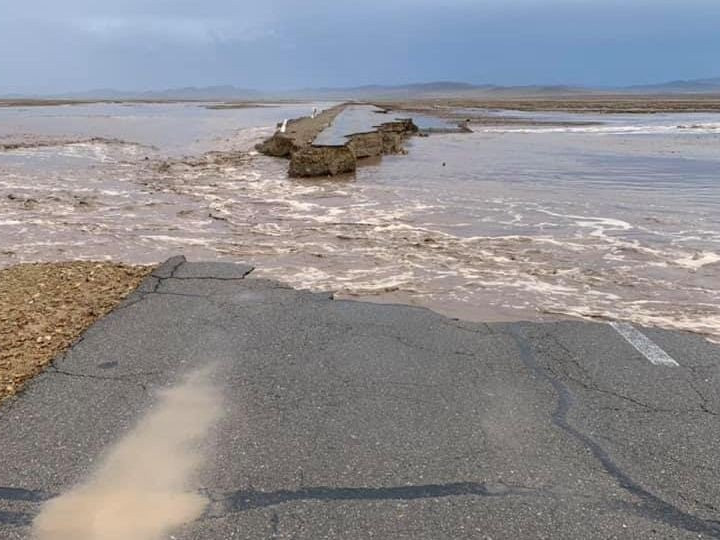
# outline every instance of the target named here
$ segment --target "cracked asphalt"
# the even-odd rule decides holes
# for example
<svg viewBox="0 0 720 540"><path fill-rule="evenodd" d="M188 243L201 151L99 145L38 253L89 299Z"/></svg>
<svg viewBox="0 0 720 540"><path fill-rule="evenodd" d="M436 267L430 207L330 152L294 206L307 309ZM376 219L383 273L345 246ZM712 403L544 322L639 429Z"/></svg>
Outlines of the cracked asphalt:
<svg viewBox="0 0 720 540"><path fill-rule="evenodd" d="M331 295L298 291L251 276L252 267L223 263L189 263L179 256L159 267L124 304L100 321L19 396L0 407L0 539L30 538L29 527L44 502L86 479L107 450L151 408L159 390L172 385L193 369L212 363L225 414L202 443L205 459L193 483L211 501L202 518L173 533L175 539L242 539L405 538L409 539L604 538L720 538L720 348L695 335L641 328L642 333L678 361L679 367L655 366L607 324L582 322L478 324L449 319L424 309L333 300Z"/></svg>

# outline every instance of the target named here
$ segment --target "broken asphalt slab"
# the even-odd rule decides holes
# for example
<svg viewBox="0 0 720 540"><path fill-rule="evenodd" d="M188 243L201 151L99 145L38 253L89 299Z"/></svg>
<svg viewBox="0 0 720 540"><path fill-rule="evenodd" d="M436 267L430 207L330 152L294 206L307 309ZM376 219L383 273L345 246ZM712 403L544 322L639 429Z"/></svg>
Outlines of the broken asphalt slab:
<svg viewBox="0 0 720 540"><path fill-rule="evenodd" d="M0 538L30 538L30 526L45 502L87 479L110 448L155 405L159 391L177 384L189 371L214 363L214 385L222 399L223 415L202 442L203 460L191 486L210 500L202 517L173 532L175 539L292 538L720 538L720 392L720 348L695 335L652 329L640 330L678 363L678 367L655 366L608 324L578 322L491 324L466 323L413 307L341 301L252 277L252 267L223 263L191 263L179 256L160 266L122 305L91 327L77 343L15 398L0 406Z"/></svg>

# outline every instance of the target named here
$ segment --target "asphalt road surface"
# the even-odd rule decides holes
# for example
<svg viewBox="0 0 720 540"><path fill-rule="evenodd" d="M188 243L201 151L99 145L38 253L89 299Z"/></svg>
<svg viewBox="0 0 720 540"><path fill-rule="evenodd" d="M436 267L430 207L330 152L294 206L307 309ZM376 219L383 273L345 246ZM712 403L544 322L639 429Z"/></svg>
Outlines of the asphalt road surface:
<svg viewBox="0 0 720 540"><path fill-rule="evenodd" d="M194 406L164 418L163 390L181 385L188 374L210 365L209 384L197 389L218 397L221 414L201 416L206 428L188 429L194 460L161 459L168 469L178 460L185 472L170 488L153 486L151 474L134 475L150 482L134 500L142 500L151 491L184 490L205 500L201 515L169 531L161 528L136 538L239 539L405 538L409 539L624 538L720 538L720 349L697 335L603 323L477 324L448 319L424 309L333 300L330 295L301 292L249 276L250 268L222 263L189 263L177 257L164 264L123 305L101 321L20 396L0 406L0 539L32 538L33 523L49 501L101 474L104 462L113 461L113 447L131 435L145 416L158 413L144 429L158 440L189 446L188 440L166 436L160 418L181 429L198 420ZM88 517L70 503L59 510L71 523ZM127 477L147 456L142 452L120 465ZM77 534L73 538L104 538L100 533Z"/></svg>

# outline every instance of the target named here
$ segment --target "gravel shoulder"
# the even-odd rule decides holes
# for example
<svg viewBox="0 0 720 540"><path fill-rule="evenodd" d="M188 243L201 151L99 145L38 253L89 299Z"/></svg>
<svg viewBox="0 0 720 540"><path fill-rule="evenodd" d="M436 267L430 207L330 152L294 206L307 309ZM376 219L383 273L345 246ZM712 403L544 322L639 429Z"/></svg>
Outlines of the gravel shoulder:
<svg viewBox="0 0 720 540"><path fill-rule="evenodd" d="M0 401L17 393L29 379L41 372L54 358L72 344L90 325L113 309L118 303L135 289L152 268L102 262L76 262L23 264L0 270Z"/></svg>

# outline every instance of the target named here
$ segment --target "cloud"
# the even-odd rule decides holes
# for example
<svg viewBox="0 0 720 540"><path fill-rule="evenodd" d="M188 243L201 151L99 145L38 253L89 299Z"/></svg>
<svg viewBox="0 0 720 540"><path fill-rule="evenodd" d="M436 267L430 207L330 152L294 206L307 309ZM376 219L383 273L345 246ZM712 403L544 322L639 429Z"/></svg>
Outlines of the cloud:
<svg viewBox="0 0 720 540"><path fill-rule="evenodd" d="M541 0L335 0L263 0L259 2L228 0L124 0L117 2L90 0L35 0L28 2L0 0L0 87L68 90L107 86L158 88L179 85L226 84L264 88L318 86L349 86L368 83L397 83L444 79L503 84L568 83L612 85L717 75L716 52L720 46L720 3L716 0Z"/></svg>
<svg viewBox="0 0 720 540"><path fill-rule="evenodd" d="M141 17L90 17L73 19L67 22L76 31L87 34L92 37L107 40L120 40L132 37L151 40L174 41L190 44L201 44L223 42L249 42L271 37L275 34L271 28L250 24L244 24L231 20L217 18L171 17L162 18L145 16Z"/></svg>

